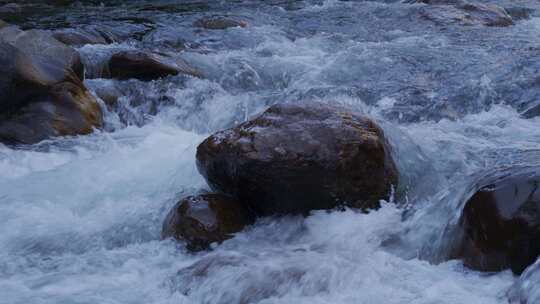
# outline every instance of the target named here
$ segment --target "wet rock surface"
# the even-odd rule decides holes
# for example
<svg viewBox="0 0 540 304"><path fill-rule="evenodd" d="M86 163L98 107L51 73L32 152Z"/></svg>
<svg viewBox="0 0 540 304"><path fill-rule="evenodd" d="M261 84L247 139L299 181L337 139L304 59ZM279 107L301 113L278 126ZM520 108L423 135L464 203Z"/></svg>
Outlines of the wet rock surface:
<svg viewBox="0 0 540 304"><path fill-rule="evenodd" d="M420 12L421 16L426 19L434 22L440 25L446 25L456 23L467 26L478 25L501 27L509 26L514 24L512 18L505 9L497 5L463 1L461 0L450 1L444 0L424 0L419 3L430 4Z"/></svg>
<svg viewBox="0 0 540 304"><path fill-rule="evenodd" d="M200 144L197 150L197 164L200 172L206 179L212 188L237 197L260 215L296 213L304 213L318 209L330 209L342 205L363 209L378 208L380 199L389 199L393 186L397 185L398 174L391 154L390 147L381 128L368 118L342 108L319 103L279 104L271 107L261 115L234 128L216 133Z"/></svg>
<svg viewBox="0 0 540 304"><path fill-rule="evenodd" d="M246 226L253 223L253 216L249 213L245 207L236 200L228 196L220 194L203 194L205 195L191 196L180 200L173 208L167 216L163 224L161 236L164 238L172 237L178 240L186 241L188 249L196 251L208 249L212 243L220 243L232 237L234 233L240 232Z"/></svg>
<svg viewBox="0 0 540 304"><path fill-rule="evenodd" d="M462 243L457 256L463 258L465 265L471 268L483 271L499 271L510 268L515 274L520 274L530 265L534 263L540 252L540 168L516 168L503 170L483 179L478 183L479 188L465 204L460 223L464 231Z"/></svg>
<svg viewBox="0 0 540 304"><path fill-rule="evenodd" d="M221 17L212 17L210 18L203 18L199 19L194 22L194 26L197 27L212 30L223 30L228 28L241 27L246 27L248 22Z"/></svg>
<svg viewBox="0 0 540 304"><path fill-rule="evenodd" d="M79 53L74 49L55 39L49 32L40 30L33 30L23 31L14 26L8 26L0 29L0 41L11 44L30 56L45 58L54 65L57 65L64 69L71 69L80 80L84 79L84 68Z"/></svg>
<svg viewBox="0 0 540 304"><path fill-rule="evenodd" d="M54 31L53 36L56 39L65 44L75 46L81 46L89 44L105 44L110 43L114 41L114 39L107 35L103 35L103 34L95 30L89 29L74 29L68 28L66 29L58 30Z"/></svg>
<svg viewBox="0 0 540 304"><path fill-rule="evenodd" d="M55 40L43 32L25 32L10 27L0 30L0 68L0 73L4 76L0 80L0 89L3 93L0 98L2 106L0 124L0 140L5 143L14 144L32 144L55 136L85 134L92 132L94 128L99 128L102 124L102 116L100 108L95 99L86 88L80 78L82 72L78 55L75 51Z"/></svg>
<svg viewBox="0 0 540 304"><path fill-rule="evenodd" d="M184 61L177 59L176 60L152 53L141 51L123 51L112 55L108 65L111 77L119 79L127 79L134 78L142 80L151 80L173 75L184 74L199 77L203 76L200 72L191 67Z"/></svg>
<svg viewBox="0 0 540 304"><path fill-rule="evenodd" d="M512 26L488 26L492 17L458 7L458 1L426 1L412 5L403 1L273 0L207 1L161 0L77 0L65 5L37 0L22 1L0 0L3 5L13 1L23 6L23 12L0 17L26 31L32 29L50 32L83 30L82 36L63 41L74 45L85 66L85 86L104 101L102 131L89 136L56 138L31 146L0 146L0 288L3 300L18 304L42 300L54 303L174 303L178 302L223 304L268 302L297 303L466 303L507 304L505 293L517 278L508 271L485 273L463 269L460 259L438 264L437 254L446 249L441 230L457 223L465 201L453 185L457 181L470 186L475 172L504 165L540 163L538 119L523 119L519 115L537 105L540 95L539 27L540 3L535 0L474 0L470 2L504 8L512 19ZM186 241L158 241L170 198L209 191L195 167L195 149L205 136L252 119L273 104L284 101L295 103L325 102L350 105L375 118L392 144L400 179L396 204L383 204L379 210L363 214L357 210L311 212L309 216L266 216L210 252L186 253ZM182 59L205 73L205 78L174 76L147 81L108 79L108 61L112 54L128 50L138 50ZM194 26L195 21L215 15L250 22L247 28L210 29ZM32 95L28 104L14 107L14 113L57 113L51 92L32 90L50 99L40 104ZM539 302L535 296L539 280L522 281L519 301ZM299 171L284 169L278 171L266 163L272 184L282 186L276 180ZM440 17L437 23L420 17L423 10ZM298 141L313 151L311 143L300 136L282 142ZM293 185L307 193L322 193L298 182ZM40 119L27 119L18 130L40 123ZM44 119L38 130L49 130L48 119ZM96 44L94 33L108 42ZM301 153L300 163L312 166ZM320 173L316 181L328 182ZM258 125L263 131L274 127Z"/></svg>

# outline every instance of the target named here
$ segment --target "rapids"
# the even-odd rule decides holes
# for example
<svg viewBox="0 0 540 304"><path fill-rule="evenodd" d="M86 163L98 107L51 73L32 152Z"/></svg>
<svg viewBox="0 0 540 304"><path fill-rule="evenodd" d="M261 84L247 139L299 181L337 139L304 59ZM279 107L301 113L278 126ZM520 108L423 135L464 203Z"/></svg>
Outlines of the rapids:
<svg viewBox="0 0 540 304"><path fill-rule="evenodd" d="M352 303L477 304L508 303L508 293L518 279L509 272L483 273L466 269L459 260L445 261L445 244L460 214L464 187L476 172L495 166L540 164L540 117L525 119L519 114L540 101L540 4L536 1L491 0L515 13L515 25L507 27L464 26L457 24L438 25L419 16L424 5L387 0L371 1L277 1L185 1L161 0L157 1L114 1L31 12L11 21L25 28L51 29L84 25L110 25L134 38L109 45L88 45L78 48L84 62L98 68L103 57L118 49L147 48L182 58L205 74L204 80L180 75L149 82L89 79L84 82L91 89L114 84L125 94L113 109L106 110L106 129L86 136L60 138L17 149L0 147L0 304L54 303L60 304L181 303ZM389 136L404 183L395 198L396 204L384 203L382 209L365 215L354 210L313 212L309 217L265 218L209 252L190 254L181 243L160 239L161 224L167 212L180 197L209 189L195 167L195 147L209 134L246 120L278 102L312 100L352 106L374 118ZM248 22L248 27L206 31L192 26L198 18L217 15L231 16ZM530 276L528 286L521 293L533 292L539 276Z"/></svg>

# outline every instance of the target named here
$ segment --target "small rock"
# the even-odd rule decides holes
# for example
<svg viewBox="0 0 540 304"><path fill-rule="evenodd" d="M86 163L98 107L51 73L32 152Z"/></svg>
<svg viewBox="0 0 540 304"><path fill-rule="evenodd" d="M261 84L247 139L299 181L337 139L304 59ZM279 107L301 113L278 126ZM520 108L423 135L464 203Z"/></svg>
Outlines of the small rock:
<svg viewBox="0 0 540 304"><path fill-rule="evenodd" d="M220 243L232 237L233 234L239 232L246 226L253 222L253 218L244 206L230 197L220 194L204 194L206 195L192 196L183 199L176 204L167 216L164 222L162 230L162 238L172 237L178 240L186 240L188 249L195 251L208 249L212 243Z"/></svg>
<svg viewBox="0 0 540 304"><path fill-rule="evenodd" d="M344 205L365 210L379 207L381 199L389 199L393 187L397 184L398 174L382 129L371 120L347 109L319 103L302 103L298 104L278 104L271 107L260 116L231 129L215 133L200 144L197 150L197 164L199 171L213 189L236 197L259 215L307 213L312 210L333 208Z"/></svg>
<svg viewBox="0 0 540 304"><path fill-rule="evenodd" d="M214 18L205 18L199 19L193 23L195 27L213 30L222 30L233 27L246 27L247 23L243 21L239 21L231 19L225 18L218 17Z"/></svg>
<svg viewBox="0 0 540 304"><path fill-rule="evenodd" d="M185 62L181 60L176 60L163 56L151 53L140 51L123 51L113 55L109 62L109 69L110 73L113 78L122 79L136 78L142 80L153 80L171 75L184 74L197 77L201 77L202 73L191 67Z"/></svg>
<svg viewBox="0 0 540 304"><path fill-rule="evenodd" d="M477 189L467 201L463 210L460 221L460 225L463 229L463 236L456 257L464 259L464 264L473 269L484 271L499 271L510 268L514 273L519 274L536 260L540 253L540 168L535 167L531 168L512 168L498 171L487 176L477 183Z"/></svg>

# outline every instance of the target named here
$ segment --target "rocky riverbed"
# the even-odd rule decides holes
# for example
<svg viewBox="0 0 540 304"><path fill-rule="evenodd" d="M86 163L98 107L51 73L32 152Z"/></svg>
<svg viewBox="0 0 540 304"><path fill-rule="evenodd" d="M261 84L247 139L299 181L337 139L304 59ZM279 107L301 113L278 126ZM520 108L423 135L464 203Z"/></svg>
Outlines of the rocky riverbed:
<svg viewBox="0 0 540 304"><path fill-rule="evenodd" d="M538 304L540 237L540 3L532 0L489 0L340 1L336 0L206 1L187 0L129 1L0 1L0 230L0 303L456 303Z"/></svg>

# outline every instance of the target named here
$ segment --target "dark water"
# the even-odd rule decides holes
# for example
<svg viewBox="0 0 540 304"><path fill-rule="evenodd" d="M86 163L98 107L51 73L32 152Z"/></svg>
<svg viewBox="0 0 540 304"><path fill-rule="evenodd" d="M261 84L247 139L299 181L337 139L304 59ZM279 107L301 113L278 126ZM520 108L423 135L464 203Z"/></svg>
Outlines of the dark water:
<svg viewBox="0 0 540 304"><path fill-rule="evenodd" d="M119 49L146 49L182 58L205 74L204 80L180 75L151 82L86 79L86 85L93 90L114 84L124 93L117 106L106 114L106 130L91 135L49 141L21 151L0 147L0 303L457 303L508 303L507 293L516 279L509 272L486 274L466 270L459 261L444 262L446 236L459 217L462 195L475 173L500 165L540 163L540 118L522 119L520 113L540 103L540 3L536 1L488 1L506 7L516 23L508 27L465 26L456 22L437 23L421 17L431 6L391 1L112 1L59 8L38 6L11 20L25 28L100 27L115 31L122 41L109 45L88 45L78 49L86 63L98 69L100 61ZM379 121L391 139L404 183L399 203L410 205L407 212L390 204L368 215L353 212L315 212L308 218L263 219L210 253L188 254L182 244L158 240L163 216L179 197L208 188L196 170L194 157L197 144L209 134L250 118L276 102L319 101L352 106ZM193 26L195 19L222 15L249 23L247 27L207 31ZM522 288L521 293L532 295L534 288ZM540 281L530 276L532 286Z"/></svg>

